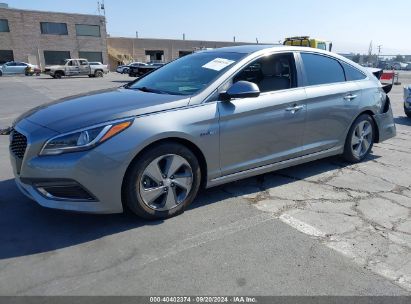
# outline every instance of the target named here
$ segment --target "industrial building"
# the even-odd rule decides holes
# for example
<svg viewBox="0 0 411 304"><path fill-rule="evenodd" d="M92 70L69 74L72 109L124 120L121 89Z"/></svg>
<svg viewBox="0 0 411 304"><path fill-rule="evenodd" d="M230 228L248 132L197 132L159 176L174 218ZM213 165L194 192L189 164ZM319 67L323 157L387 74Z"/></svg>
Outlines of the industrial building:
<svg viewBox="0 0 411 304"><path fill-rule="evenodd" d="M110 69L114 70L120 64L126 64L134 61L147 62L167 62L191 53L196 50L210 48L249 44L242 42L232 42L189 40L141 38L109 37L106 31L106 24L104 16L67 13L26 10L10 8L7 4L0 3L0 64L10 61L21 61L36 64L43 69L47 65L60 64L64 59L73 58L85 58L91 61L99 61L105 64L109 64Z"/></svg>
<svg viewBox="0 0 411 304"><path fill-rule="evenodd" d="M0 64L9 61L21 61L39 65L42 69L46 65L57 64L67 58L85 58L91 61L99 61L108 63L105 19L101 16L91 15L24 10L10 8L5 4L0 4Z"/></svg>
<svg viewBox="0 0 411 304"><path fill-rule="evenodd" d="M107 40L110 67L115 67L120 64L127 63L134 61L143 62L167 62L191 53L196 50L211 48L216 48L239 45L249 44L251 43L237 42L205 41L197 40L189 40L161 39L139 38L108 37Z"/></svg>

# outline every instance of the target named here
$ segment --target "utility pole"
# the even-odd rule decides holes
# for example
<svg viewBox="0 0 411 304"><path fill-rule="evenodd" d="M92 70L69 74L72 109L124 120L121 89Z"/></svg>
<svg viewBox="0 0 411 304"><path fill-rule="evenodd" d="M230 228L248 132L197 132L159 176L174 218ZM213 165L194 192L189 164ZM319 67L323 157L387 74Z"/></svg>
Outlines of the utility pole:
<svg viewBox="0 0 411 304"><path fill-rule="evenodd" d="M140 32L136 31L136 38L139 38L139 33Z"/></svg>
<svg viewBox="0 0 411 304"><path fill-rule="evenodd" d="M256 43L259 44L259 41L257 37L256 39Z"/></svg>
<svg viewBox="0 0 411 304"><path fill-rule="evenodd" d="M233 42L236 42L236 38L237 37L233 36Z"/></svg>
<svg viewBox="0 0 411 304"><path fill-rule="evenodd" d="M183 40L185 40L185 33L183 33Z"/></svg>
<svg viewBox="0 0 411 304"><path fill-rule="evenodd" d="M378 46L378 50L377 63L377 67L378 67L380 59L381 49L383 45L378 45L377 48Z"/></svg>

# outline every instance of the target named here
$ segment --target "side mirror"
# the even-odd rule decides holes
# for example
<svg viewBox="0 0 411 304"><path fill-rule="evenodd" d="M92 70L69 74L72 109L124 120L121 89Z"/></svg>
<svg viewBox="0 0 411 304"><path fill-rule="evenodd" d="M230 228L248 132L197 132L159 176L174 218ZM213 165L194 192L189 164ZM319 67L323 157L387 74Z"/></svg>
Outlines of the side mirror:
<svg viewBox="0 0 411 304"><path fill-rule="evenodd" d="M248 98L257 97L260 95L260 91L258 86L254 83L246 81L239 81L235 83L227 90L227 91L220 94L220 98L224 101L228 101L235 98Z"/></svg>

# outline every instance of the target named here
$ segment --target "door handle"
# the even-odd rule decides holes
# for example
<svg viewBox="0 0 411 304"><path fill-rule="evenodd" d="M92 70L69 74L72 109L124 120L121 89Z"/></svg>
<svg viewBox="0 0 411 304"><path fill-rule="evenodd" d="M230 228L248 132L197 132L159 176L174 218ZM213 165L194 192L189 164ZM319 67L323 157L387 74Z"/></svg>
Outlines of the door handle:
<svg viewBox="0 0 411 304"><path fill-rule="evenodd" d="M291 107L287 107L285 110L292 113L293 114L299 111L300 110L304 109L304 106L302 105L295 105Z"/></svg>
<svg viewBox="0 0 411 304"><path fill-rule="evenodd" d="M353 100L353 99L357 98L357 95L355 95L350 93L344 96L344 100L349 101Z"/></svg>

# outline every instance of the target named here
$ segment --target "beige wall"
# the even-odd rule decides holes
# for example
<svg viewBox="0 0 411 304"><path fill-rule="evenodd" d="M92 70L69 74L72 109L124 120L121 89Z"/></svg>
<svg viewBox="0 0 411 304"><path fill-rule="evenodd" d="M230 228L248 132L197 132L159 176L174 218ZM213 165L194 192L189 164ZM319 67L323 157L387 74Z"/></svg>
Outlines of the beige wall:
<svg viewBox="0 0 411 304"><path fill-rule="evenodd" d="M106 30L104 17L92 15L71 14L10 9L0 8L0 19L8 19L10 32L0 32L0 50L13 50L14 56L14 60L34 63L41 65L44 69L45 63L43 50L57 51L70 51L71 58L75 58L79 56L79 51L85 51L102 52L104 62L108 63L106 39ZM52 22L67 23L68 35L53 35L41 34L40 22ZM76 35L75 24L81 24L100 25L100 29L101 37L82 37ZM32 62L35 58L36 62Z"/></svg>

